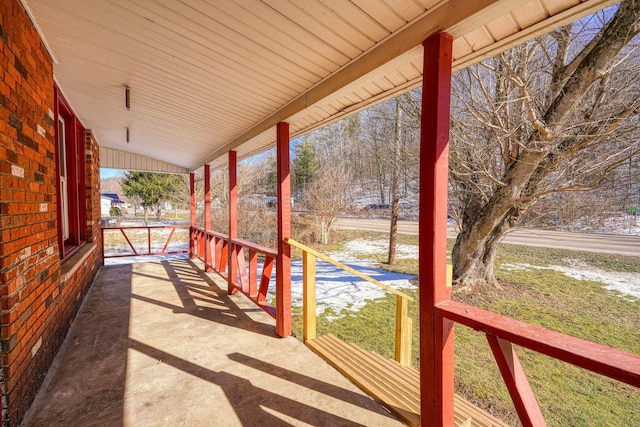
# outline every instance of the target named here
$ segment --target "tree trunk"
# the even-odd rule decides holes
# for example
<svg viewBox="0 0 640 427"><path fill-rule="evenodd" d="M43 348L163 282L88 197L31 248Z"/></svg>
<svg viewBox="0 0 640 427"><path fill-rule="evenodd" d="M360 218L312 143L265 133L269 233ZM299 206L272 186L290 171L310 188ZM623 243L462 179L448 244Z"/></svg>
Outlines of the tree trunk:
<svg viewBox="0 0 640 427"><path fill-rule="evenodd" d="M497 244L508 231L510 231L515 223L514 218L520 213L509 213L503 217L503 220L495 227L482 239L472 239L470 231L473 227L464 227L457 238L452 251L452 259L455 278L456 283L473 286L479 284L486 283L500 288L494 274L493 268L498 246Z"/></svg>
<svg viewBox="0 0 640 427"><path fill-rule="evenodd" d="M396 98L395 120L394 137L395 137L394 146L394 155L392 167L391 198L391 215L390 234L388 258L388 264L392 265L395 263L396 257L398 226L399 208L399 181L400 151L402 111L400 107L400 104Z"/></svg>

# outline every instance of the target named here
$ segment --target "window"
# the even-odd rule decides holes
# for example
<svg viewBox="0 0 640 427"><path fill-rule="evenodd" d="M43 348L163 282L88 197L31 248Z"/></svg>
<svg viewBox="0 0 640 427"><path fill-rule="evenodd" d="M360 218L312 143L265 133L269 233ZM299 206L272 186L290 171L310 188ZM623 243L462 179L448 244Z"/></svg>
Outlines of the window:
<svg viewBox="0 0 640 427"><path fill-rule="evenodd" d="M86 213L84 160L85 156L84 149L84 128L58 89L56 88L56 139L57 193L57 200L58 238L61 259L67 258L86 242Z"/></svg>
<svg viewBox="0 0 640 427"><path fill-rule="evenodd" d="M58 167L59 185L60 199L61 221L61 232L63 241L67 241L69 238L69 217L68 202L67 179L66 153L65 132L65 122L62 117L58 117Z"/></svg>

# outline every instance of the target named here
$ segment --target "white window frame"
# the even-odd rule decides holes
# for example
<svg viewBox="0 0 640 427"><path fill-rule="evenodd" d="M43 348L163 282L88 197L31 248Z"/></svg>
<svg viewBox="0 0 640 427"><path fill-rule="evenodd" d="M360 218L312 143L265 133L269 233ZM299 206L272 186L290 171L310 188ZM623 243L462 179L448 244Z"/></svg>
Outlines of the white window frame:
<svg viewBox="0 0 640 427"><path fill-rule="evenodd" d="M62 212L61 213L63 240L64 241L68 240L70 236L69 227L69 209L67 176L68 177L66 148L66 124L64 119L60 116L58 116L58 144L59 166L60 199Z"/></svg>

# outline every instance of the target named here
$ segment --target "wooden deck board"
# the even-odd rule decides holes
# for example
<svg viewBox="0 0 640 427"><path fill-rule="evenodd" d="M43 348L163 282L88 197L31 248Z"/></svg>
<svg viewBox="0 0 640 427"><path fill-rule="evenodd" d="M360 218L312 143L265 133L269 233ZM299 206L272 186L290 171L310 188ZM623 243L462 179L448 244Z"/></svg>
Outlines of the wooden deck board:
<svg viewBox="0 0 640 427"><path fill-rule="evenodd" d="M414 368L402 366L394 360L385 358L376 353L367 351L354 344L345 343L330 333L305 342L309 347L376 400L386 407L403 421L412 426L419 426L420 419L419 371ZM484 427L506 427L507 425L474 405L460 396L454 395L454 418L455 426Z"/></svg>

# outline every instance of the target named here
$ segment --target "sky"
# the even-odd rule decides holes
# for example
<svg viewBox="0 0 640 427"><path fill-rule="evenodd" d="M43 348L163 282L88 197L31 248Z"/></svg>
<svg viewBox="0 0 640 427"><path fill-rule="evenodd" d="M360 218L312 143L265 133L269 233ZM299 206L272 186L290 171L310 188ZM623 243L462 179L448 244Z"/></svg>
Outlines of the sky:
<svg viewBox="0 0 640 427"><path fill-rule="evenodd" d="M101 168L100 171L100 178L103 179L118 177L123 175L125 171L123 170L117 169Z"/></svg>

